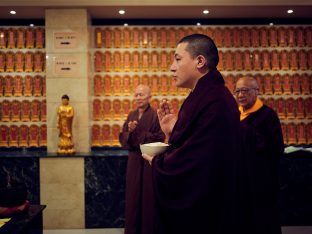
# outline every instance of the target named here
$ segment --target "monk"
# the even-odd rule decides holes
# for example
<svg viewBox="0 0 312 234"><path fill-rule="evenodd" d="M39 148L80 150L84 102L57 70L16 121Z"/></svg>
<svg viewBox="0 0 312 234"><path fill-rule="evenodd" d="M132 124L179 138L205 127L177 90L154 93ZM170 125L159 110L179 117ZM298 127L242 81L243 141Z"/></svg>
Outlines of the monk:
<svg viewBox="0 0 312 234"><path fill-rule="evenodd" d="M136 87L134 97L137 107L135 111L130 112L121 132L119 137L122 147L128 150L128 160L126 176L126 193L125 216L125 234L152 234L154 229L155 211L154 212L155 206L152 181L152 171L150 165L142 159L139 144L163 141L165 137L160 127L156 111L152 109L149 103L151 98L151 92L149 87L145 85L140 85Z"/></svg>
<svg viewBox="0 0 312 234"><path fill-rule="evenodd" d="M179 41L174 55L174 59L170 69L178 87L191 89L191 91L181 107L178 116L174 115L172 108L168 101L162 101L158 114L161 128L169 140L170 147L168 151L154 157L145 154L141 155L152 164L153 180L157 202L159 222L157 233L166 234L219 234L240 233L235 226L236 208L237 169L239 144L239 114L236 102L231 93L225 86L223 77L216 68L219 60L218 51L214 42L210 37L200 34L194 34L185 37Z"/></svg>
<svg viewBox="0 0 312 234"><path fill-rule="evenodd" d="M259 90L259 86L256 79L249 77L243 77L237 81L234 93L239 104L240 118L242 128L246 131L242 134L243 140L243 151L245 166L243 170L245 174L243 177L245 186L244 190L245 200L247 207L247 223L251 225L248 232L255 234L281 234L281 229L279 221L278 200L279 183L278 182L278 162L284 151L283 137L280 122L277 115L274 110L267 106L258 98Z"/></svg>

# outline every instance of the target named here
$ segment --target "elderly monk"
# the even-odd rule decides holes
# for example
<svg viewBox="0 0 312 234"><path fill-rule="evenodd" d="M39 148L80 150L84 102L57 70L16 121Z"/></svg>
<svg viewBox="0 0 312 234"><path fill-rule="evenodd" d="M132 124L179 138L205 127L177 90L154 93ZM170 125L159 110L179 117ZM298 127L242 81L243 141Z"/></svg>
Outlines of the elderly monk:
<svg viewBox="0 0 312 234"><path fill-rule="evenodd" d="M152 109L149 103L151 96L151 92L149 87L145 85L139 85L135 90L134 98L137 106L136 110L129 113L128 117L123 126L123 128L119 138L122 146L126 149L128 149L128 159L126 179L126 193L125 216L125 234L153 234L154 222L155 206L152 181L152 171L150 166L141 156L139 145L141 144L160 141L164 141L165 136L160 127L156 111Z"/></svg>
<svg viewBox="0 0 312 234"><path fill-rule="evenodd" d="M210 37L200 34L194 34L182 38L178 43L171 68L177 87L186 88L192 90L181 107L178 116L175 116L169 102L163 101L158 112L161 128L169 139L170 149L165 153L152 157L143 153L145 159L152 162L154 187L158 205L160 222L158 233L173 234L229 234L238 233L235 226L237 217L235 207L236 203L237 170L239 143L239 128L240 124L238 108L233 96L225 86L223 77L216 68L219 60L218 51L214 42Z"/></svg>
<svg viewBox="0 0 312 234"><path fill-rule="evenodd" d="M245 180L245 200L248 206L246 208L248 221L247 222L250 226L246 225L246 228L249 228L249 233L258 234L281 234L281 229L279 219L279 214L277 206L277 197L279 188L278 177L278 159L282 156L284 148L282 132L280 122L276 113L269 107L263 104L261 100L257 97L259 93L259 89L257 81L251 77L243 77L237 81L234 93L239 105L240 117L241 125L244 130L243 139L243 151L245 166L243 171Z"/></svg>

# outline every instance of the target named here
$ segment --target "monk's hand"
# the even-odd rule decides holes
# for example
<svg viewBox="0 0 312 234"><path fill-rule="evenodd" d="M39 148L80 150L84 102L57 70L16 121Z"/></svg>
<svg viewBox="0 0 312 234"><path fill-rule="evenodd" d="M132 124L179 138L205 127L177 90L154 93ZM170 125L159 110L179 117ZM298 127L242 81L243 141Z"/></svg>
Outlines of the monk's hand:
<svg viewBox="0 0 312 234"><path fill-rule="evenodd" d="M157 111L158 116L160 125L162 130L165 134L167 138L167 140L170 136L173 128L177 120L177 116L174 114L172 106L167 100L162 100L160 104L160 107Z"/></svg>
<svg viewBox="0 0 312 234"><path fill-rule="evenodd" d="M142 156L147 162L148 160L148 162L151 166L152 162L153 157L147 154L144 154L143 152Z"/></svg>
<svg viewBox="0 0 312 234"><path fill-rule="evenodd" d="M137 121L130 121L128 124L128 131L131 132L135 129L138 123Z"/></svg>

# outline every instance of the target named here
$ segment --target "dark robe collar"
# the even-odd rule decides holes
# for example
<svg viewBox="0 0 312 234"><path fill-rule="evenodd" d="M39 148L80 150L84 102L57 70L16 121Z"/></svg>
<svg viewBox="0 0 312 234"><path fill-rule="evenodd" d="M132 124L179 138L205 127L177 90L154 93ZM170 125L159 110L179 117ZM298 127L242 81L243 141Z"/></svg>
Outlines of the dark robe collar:
<svg viewBox="0 0 312 234"><path fill-rule="evenodd" d="M191 92L194 93L200 92L203 90L207 88L207 86L220 85L224 85L225 83L223 78L221 74L216 68L212 68L211 70L199 79L193 91Z"/></svg>

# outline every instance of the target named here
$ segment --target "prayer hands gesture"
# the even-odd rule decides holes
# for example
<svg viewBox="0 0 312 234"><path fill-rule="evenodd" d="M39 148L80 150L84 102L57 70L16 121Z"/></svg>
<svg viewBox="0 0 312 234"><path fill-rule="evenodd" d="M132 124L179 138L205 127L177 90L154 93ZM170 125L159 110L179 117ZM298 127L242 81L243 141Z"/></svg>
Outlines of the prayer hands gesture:
<svg viewBox="0 0 312 234"><path fill-rule="evenodd" d="M174 114L172 106L168 101L169 100L162 100L160 104L160 108L157 111L158 116L159 120L160 126L162 130L165 134L167 138L168 140L170 136L174 126L177 120L177 116Z"/></svg>
<svg viewBox="0 0 312 234"><path fill-rule="evenodd" d="M128 131L131 132L135 129L138 123L137 121L130 121L128 124Z"/></svg>

